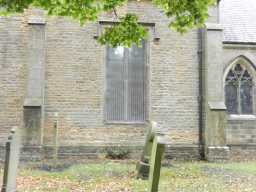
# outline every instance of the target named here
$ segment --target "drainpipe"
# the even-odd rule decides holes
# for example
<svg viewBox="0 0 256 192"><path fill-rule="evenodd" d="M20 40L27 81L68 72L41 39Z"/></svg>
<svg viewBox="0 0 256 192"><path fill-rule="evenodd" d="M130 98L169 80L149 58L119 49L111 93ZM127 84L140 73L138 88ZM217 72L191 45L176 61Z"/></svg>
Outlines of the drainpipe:
<svg viewBox="0 0 256 192"><path fill-rule="evenodd" d="M198 125L199 123L199 149L200 159L203 160L205 159L204 148L203 125L204 127L203 118L203 29L201 28L199 29L198 30L198 51L199 65L198 70L199 84L198 88L199 86L198 104L199 120Z"/></svg>

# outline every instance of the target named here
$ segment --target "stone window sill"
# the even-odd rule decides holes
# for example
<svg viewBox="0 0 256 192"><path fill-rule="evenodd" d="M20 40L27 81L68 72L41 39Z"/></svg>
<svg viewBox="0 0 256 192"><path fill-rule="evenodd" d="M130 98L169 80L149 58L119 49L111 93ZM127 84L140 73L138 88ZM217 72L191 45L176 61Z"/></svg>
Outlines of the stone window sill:
<svg viewBox="0 0 256 192"><path fill-rule="evenodd" d="M228 120L256 120L256 115L237 115L233 114L228 116Z"/></svg>
<svg viewBox="0 0 256 192"><path fill-rule="evenodd" d="M145 125L148 123L144 122L132 122L118 121L104 121L105 124L110 125Z"/></svg>

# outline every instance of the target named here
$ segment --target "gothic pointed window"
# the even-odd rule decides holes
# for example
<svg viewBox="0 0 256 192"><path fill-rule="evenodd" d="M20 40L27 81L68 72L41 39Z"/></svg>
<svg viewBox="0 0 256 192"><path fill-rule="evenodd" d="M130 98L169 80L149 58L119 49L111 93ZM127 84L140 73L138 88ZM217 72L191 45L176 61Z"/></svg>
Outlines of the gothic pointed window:
<svg viewBox="0 0 256 192"><path fill-rule="evenodd" d="M225 100L227 108L228 113L231 114L253 114L253 81L252 77L248 71L245 67L239 64L237 64L229 71L225 80Z"/></svg>

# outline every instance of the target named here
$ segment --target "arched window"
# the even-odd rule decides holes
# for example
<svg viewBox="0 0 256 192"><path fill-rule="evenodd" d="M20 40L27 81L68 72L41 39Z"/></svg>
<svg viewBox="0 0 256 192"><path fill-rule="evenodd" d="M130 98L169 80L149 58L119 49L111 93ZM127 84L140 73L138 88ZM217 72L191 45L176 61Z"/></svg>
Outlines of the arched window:
<svg viewBox="0 0 256 192"><path fill-rule="evenodd" d="M239 64L235 64L229 71L226 77L225 82L225 101L227 108L228 113L231 114L253 114L253 79L251 75L244 65Z"/></svg>

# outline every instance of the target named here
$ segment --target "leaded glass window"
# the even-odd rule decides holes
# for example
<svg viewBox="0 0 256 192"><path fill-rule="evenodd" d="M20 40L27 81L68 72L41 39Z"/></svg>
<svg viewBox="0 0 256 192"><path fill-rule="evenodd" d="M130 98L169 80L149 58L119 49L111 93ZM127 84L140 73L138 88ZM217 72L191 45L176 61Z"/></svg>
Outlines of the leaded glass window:
<svg viewBox="0 0 256 192"><path fill-rule="evenodd" d="M227 108L228 113L231 114L252 114L253 112L253 81L252 77L248 71L245 67L239 64L237 64L229 71L225 80L225 100Z"/></svg>
<svg viewBox="0 0 256 192"><path fill-rule="evenodd" d="M147 114L146 107L146 97L147 93L146 86L147 79L146 70L146 54L145 43L143 40L141 47L134 45L130 48L120 47L115 48L107 47L106 74L106 85L105 108L105 119L109 122L145 122Z"/></svg>

